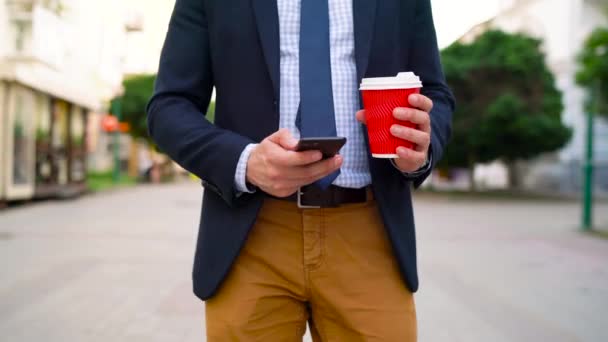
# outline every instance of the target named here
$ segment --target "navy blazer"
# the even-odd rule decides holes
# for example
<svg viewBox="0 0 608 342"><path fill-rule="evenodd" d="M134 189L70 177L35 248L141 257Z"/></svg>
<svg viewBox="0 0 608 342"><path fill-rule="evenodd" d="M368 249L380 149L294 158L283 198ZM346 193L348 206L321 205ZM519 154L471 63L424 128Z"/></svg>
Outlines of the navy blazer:
<svg viewBox="0 0 608 342"><path fill-rule="evenodd" d="M262 192L235 197L234 179L237 162L246 145L260 141L278 130L279 118L280 45L277 0L177 0L162 52L154 94L148 105L148 123L151 136L161 149L186 169L201 178L205 189L193 271L194 293L203 300L213 295L227 274L245 241L265 198ZM430 0L353 0L356 62L358 80L364 77L392 76L402 71L413 71L421 77L424 86L422 93L435 101L432 113L432 161L437 164L450 135L451 117L454 107L453 97L445 81L440 62L431 10ZM387 160L374 159L369 155L373 191L404 280L409 289L414 292L418 287L415 232L410 187L420 185L429 174L423 175L412 181L405 177ZM214 86L216 90L216 113L214 125L204 117Z"/></svg>

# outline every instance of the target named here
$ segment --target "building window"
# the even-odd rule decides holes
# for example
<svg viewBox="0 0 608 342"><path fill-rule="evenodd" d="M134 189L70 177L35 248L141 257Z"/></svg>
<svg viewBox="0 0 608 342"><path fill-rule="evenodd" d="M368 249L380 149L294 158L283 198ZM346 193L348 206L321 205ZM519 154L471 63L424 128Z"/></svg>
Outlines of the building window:
<svg viewBox="0 0 608 342"><path fill-rule="evenodd" d="M31 171L30 166L31 164L29 151L30 151L32 142L31 129L31 117L33 113L29 112L30 107L26 98L23 90L19 89L15 94L14 118L13 123L13 185L26 185L31 182L30 175Z"/></svg>

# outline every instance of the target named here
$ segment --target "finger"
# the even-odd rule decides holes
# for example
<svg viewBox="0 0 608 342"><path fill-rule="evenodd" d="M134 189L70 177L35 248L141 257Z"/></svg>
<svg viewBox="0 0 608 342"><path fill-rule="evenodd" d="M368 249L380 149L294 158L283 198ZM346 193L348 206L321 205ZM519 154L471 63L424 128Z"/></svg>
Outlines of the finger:
<svg viewBox="0 0 608 342"><path fill-rule="evenodd" d="M408 101L410 104L412 106L422 110L426 112L430 112L431 111L433 107L433 103L431 99L423 95L419 94L413 94L409 96Z"/></svg>
<svg viewBox="0 0 608 342"><path fill-rule="evenodd" d="M429 133L431 132L430 116L428 113L418 109L398 107L393 112L393 116L398 120L410 122L416 124L421 131Z"/></svg>
<svg viewBox="0 0 608 342"><path fill-rule="evenodd" d="M343 157L337 154L336 156L308 166L301 168L301 174L305 184L309 184L326 176L332 173L341 167L343 161Z"/></svg>
<svg viewBox="0 0 608 342"><path fill-rule="evenodd" d="M342 163L342 157L336 155L335 157L320 161L316 163L305 166L280 166L273 169L274 178L280 179L281 185L288 184L306 185L311 183L318 179L322 178L338 169Z"/></svg>
<svg viewBox="0 0 608 342"><path fill-rule="evenodd" d="M417 150L421 151L425 151L428 147L430 143L430 134L426 132L419 130L399 125L393 125L390 129L392 135L398 138L409 141L417 145Z"/></svg>
<svg viewBox="0 0 608 342"><path fill-rule="evenodd" d="M274 145L269 151L269 159L272 164L277 165L281 167L291 167L302 166L318 162L322 159L322 152L315 150L298 152L286 150L281 147L282 146Z"/></svg>
<svg viewBox="0 0 608 342"><path fill-rule="evenodd" d="M356 113L356 119L363 124L366 124L365 110L361 110Z"/></svg>
<svg viewBox="0 0 608 342"><path fill-rule="evenodd" d="M404 147L398 147L396 152L399 157L400 158L409 163L412 167L410 171L415 171L425 163L426 159L426 152L415 151Z"/></svg>
<svg viewBox="0 0 608 342"><path fill-rule="evenodd" d="M268 140L280 146L285 149L290 150L294 150L297 145L298 141L294 138L288 129L283 128L268 137Z"/></svg>

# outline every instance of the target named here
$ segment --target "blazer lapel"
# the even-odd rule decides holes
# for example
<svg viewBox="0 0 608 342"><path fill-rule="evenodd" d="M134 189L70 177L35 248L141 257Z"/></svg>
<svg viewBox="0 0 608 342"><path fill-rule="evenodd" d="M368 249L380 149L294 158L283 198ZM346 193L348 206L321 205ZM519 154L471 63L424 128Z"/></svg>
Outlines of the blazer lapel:
<svg viewBox="0 0 608 342"><path fill-rule="evenodd" d="M263 51L264 56L273 86L274 90L275 98L279 99L280 65L280 45L279 24L277 0L252 0L253 9L257 24L258 32Z"/></svg>
<svg viewBox="0 0 608 342"><path fill-rule="evenodd" d="M355 44L355 56L358 80L360 81L366 73L371 45L376 14L376 4L377 0L353 0L353 12Z"/></svg>

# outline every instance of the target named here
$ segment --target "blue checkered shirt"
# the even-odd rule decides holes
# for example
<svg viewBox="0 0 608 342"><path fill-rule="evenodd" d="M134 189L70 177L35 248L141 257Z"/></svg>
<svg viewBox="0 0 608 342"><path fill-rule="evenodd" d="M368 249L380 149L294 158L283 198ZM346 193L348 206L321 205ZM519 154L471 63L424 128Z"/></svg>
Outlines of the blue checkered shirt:
<svg viewBox="0 0 608 342"><path fill-rule="evenodd" d="M340 175L332 184L348 188L363 188L371 183L366 146L361 125L355 118L355 113L360 109L355 58L353 11L352 0L329 0L331 75L337 135L347 137L347 142L340 152L343 162ZM295 122L300 99L299 64L300 8L301 0L277 0L280 32L280 128L287 128L297 140L300 135ZM246 167L249 156L256 144L246 146L238 162L235 177L235 185L238 192L253 192L246 185Z"/></svg>

